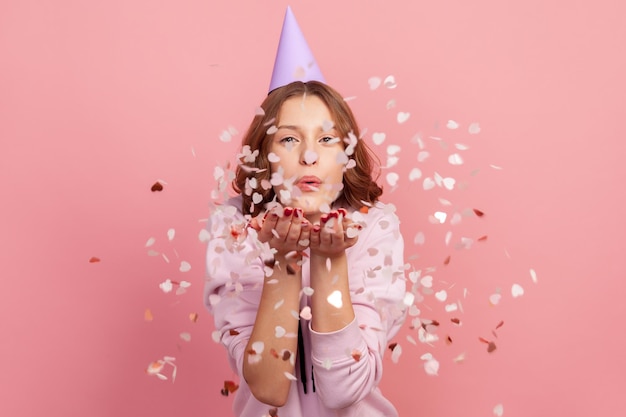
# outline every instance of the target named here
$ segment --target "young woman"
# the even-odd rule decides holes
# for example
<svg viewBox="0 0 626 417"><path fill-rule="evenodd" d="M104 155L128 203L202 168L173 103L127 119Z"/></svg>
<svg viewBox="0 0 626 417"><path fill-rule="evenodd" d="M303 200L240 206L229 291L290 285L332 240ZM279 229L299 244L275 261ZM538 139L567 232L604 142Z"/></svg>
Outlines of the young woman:
<svg viewBox="0 0 626 417"><path fill-rule="evenodd" d="M403 301L406 289L403 255L403 241L393 207L377 202L382 192L373 177L375 167L371 152L359 138L360 132L350 108L335 90L320 81L292 82L272 91L262 104L263 114L255 116L243 140L243 150L232 187L239 195L214 210L210 218L205 303L213 315L232 368L241 378L234 404L235 414L240 417L281 416L397 416L397 411L377 388L382 376L382 359L390 338L396 334L405 317Z"/></svg>

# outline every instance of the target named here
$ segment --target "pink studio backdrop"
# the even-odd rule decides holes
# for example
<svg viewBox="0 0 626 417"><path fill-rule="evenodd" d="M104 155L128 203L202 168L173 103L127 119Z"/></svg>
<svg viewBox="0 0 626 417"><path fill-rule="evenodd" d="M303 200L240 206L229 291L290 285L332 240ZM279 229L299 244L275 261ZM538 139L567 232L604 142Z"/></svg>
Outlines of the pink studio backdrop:
<svg viewBox="0 0 626 417"><path fill-rule="evenodd" d="M624 239L626 103L625 73L626 9L619 1L569 2L479 0L344 2L295 0L290 3L329 82L349 98L370 143L385 162L389 144L400 146L398 164L382 172L387 200L396 204L405 229L407 260L424 275L430 266L434 292L448 291L445 303L428 293L419 305L421 317L439 320L438 341L430 345L417 341L417 331L407 326L396 339L403 352L396 365L387 354L383 389L404 416L508 416L622 416L626 411L623 389L626 385L624 281L626 274ZM0 416L229 416L232 399L219 394L225 380L236 379L226 365L224 349L212 341L213 322L202 306L203 246L198 237L208 212L214 166L232 159L241 136L267 89L286 2L133 0L98 2L21 0L0 3L0 172L2 183L0 211L0 358ZM174 383L144 373L149 363L165 356L174 357L178 372ZM457 180L453 191L440 186L424 191L423 180L436 174ZM164 293L158 286L167 279L192 283L184 294ZM437 376L426 375L422 354L431 353L441 364ZM370 89L369 79L393 75L398 87ZM230 142L220 141L220 134L231 127L238 131ZM439 210L449 215L444 224L434 224L432 216ZM457 152L464 164L451 166L447 158ZM497 349L490 354L480 338L495 342ZM462 237L473 239L470 248L458 249ZM390 172L399 174L395 188L386 181ZM374 144L374 133L386 133L385 143ZM422 179L408 178L414 167L421 168ZM162 192L149 191L155 181L165 184ZM398 112L411 114L402 124L397 121ZM448 313L444 306L454 302L460 309ZM525 293L513 298L514 283ZM180 272L183 260L192 270Z"/></svg>

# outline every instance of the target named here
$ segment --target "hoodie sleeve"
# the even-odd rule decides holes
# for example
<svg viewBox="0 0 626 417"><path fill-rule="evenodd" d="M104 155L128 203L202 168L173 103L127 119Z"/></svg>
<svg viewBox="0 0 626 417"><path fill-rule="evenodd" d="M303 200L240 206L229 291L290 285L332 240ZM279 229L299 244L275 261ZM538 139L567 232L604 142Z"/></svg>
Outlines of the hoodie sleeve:
<svg viewBox="0 0 626 417"><path fill-rule="evenodd" d="M406 291L405 268L403 258L404 244L399 228L399 220L389 206L378 205L362 218L367 223L356 245L349 249L348 255L351 298L355 314L355 320L344 328L333 333L318 333L311 330L311 351L316 387L322 400L327 407L336 409L347 407L361 400L377 387L382 375L382 358L388 342L398 331L404 320L406 311L403 302Z"/></svg>
<svg viewBox="0 0 626 417"><path fill-rule="evenodd" d="M212 213L207 226L210 235L207 246L206 259L206 278L204 290L204 304L214 317L216 329L220 334L220 341L225 347L228 353L231 369L241 375L245 348L253 327L260 298L265 271L262 259L269 254L269 247L260 243L253 230L246 227L247 223L241 213L233 206L220 206Z"/></svg>

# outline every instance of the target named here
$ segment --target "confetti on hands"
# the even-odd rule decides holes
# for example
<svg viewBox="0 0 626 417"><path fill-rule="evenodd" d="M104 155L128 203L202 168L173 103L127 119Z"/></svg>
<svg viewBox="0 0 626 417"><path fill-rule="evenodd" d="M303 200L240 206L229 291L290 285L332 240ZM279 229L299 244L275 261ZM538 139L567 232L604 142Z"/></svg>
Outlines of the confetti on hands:
<svg viewBox="0 0 626 417"><path fill-rule="evenodd" d="M267 242L278 256L287 257L303 250L309 245L311 225L304 217L303 211L299 208L283 207L278 206L267 211L260 223L257 218L250 226L258 230L258 239L262 242Z"/></svg>
<svg viewBox="0 0 626 417"><path fill-rule="evenodd" d="M358 241L358 234L362 227L359 223L356 223L348 217L346 209L340 209L322 215L320 219L320 224L314 225L310 234L310 238L311 256L316 255L331 258L345 252L345 250L353 246Z"/></svg>

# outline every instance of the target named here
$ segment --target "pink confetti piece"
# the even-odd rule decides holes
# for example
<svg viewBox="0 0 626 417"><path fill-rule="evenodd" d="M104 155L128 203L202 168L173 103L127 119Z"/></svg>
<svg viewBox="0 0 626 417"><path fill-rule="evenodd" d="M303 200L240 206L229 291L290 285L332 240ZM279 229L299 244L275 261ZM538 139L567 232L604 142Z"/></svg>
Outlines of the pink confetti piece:
<svg viewBox="0 0 626 417"><path fill-rule="evenodd" d="M175 357L166 356L162 359L159 359L150 363L146 369L146 374L150 376L155 376L162 380L167 380L168 378L163 372L166 366L169 365L172 369L170 376L173 382L175 381L177 369L175 363L174 365Z"/></svg>
<svg viewBox="0 0 626 417"><path fill-rule="evenodd" d="M389 89L394 89L398 86L397 85L394 75L390 75L386 77L383 83L385 87L386 87Z"/></svg>
<svg viewBox="0 0 626 417"><path fill-rule="evenodd" d="M377 77L373 76L368 79L368 84L371 91L375 90L381 85L382 81L379 77Z"/></svg>

